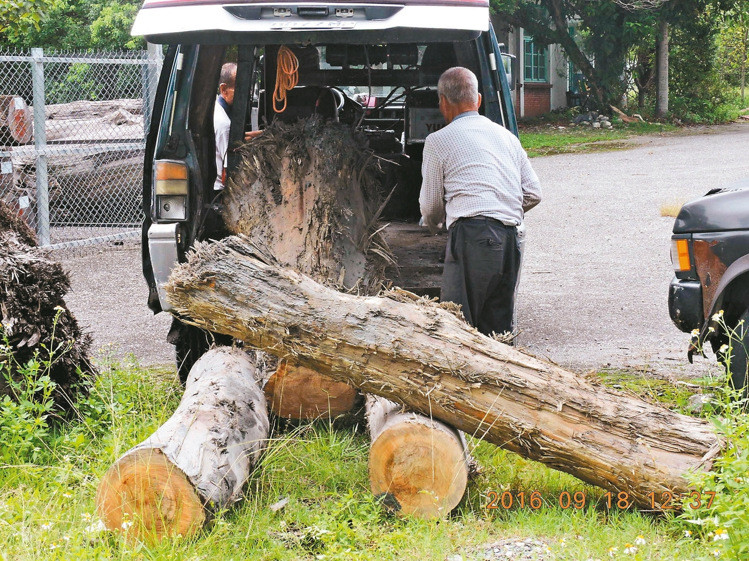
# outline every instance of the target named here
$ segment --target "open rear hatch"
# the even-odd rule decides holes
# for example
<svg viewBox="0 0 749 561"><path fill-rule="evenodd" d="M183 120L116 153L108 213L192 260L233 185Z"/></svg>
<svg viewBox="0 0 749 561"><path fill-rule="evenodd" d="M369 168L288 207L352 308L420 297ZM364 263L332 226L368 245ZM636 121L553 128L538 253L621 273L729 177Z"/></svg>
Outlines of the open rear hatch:
<svg viewBox="0 0 749 561"><path fill-rule="evenodd" d="M435 39L434 30L440 30L440 41L463 41L475 38L489 27L489 0L385 0L356 2L336 1L317 2L240 0L231 3L218 0L146 0L136 18L132 31L133 35L145 36L152 43L253 44L279 42L279 35L283 35L283 42L295 43L414 42L426 39Z"/></svg>

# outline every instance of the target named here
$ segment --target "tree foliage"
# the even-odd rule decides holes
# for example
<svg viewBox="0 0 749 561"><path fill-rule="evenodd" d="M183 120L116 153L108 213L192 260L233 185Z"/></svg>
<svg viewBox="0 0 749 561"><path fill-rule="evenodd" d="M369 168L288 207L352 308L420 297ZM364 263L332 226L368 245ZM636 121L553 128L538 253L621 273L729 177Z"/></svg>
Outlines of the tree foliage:
<svg viewBox="0 0 749 561"><path fill-rule="evenodd" d="M144 46L143 39L130 37L130 30L141 2L137 0L18 0L31 3L47 2L48 9L39 17L37 26L25 27L10 26L0 30L0 40L4 43L20 48L40 47L49 49L68 50L107 49L138 49ZM8 0L0 0L1 5Z"/></svg>
<svg viewBox="0 0 749 561"><path fill-rule="evenodd" d="M3 0L0 4L0 34L10 29L15 29L22 33L38 28L42 20L44 15L54 3L55 0Z"/></svg>
<svg viewBox="0 0 749 561"><path fill-rule="evenodd" d="M559 43L572 63L584 74L600 106L618 101L625 90L624 76L628 55L633 45L640 43L651 33L654 20L653 12L645 9L632 10L632 6L612 0L603 0L592 2L585 0L490 0L494 12L513 25L524 28L540 44ZM571 22L575 25L580 35L577 41L569 34L568 27Z"/></svg>

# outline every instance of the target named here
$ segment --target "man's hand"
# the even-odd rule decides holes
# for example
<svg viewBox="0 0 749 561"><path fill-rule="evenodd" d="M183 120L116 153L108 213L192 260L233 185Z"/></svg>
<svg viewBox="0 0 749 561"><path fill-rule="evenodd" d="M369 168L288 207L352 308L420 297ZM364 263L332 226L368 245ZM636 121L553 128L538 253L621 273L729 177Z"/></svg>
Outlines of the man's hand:
<svg viewBox="0 0 749 561"><path fill-rule="evenodd" d="M429 228L429 229L432 234L436 234L440 232L441 231L443 227L443 223L441 222L436 225L436 228L435 226L431 226L427 224L423 216L422 216L419 222L419 226Z"/></svg>
<svg viewBox="0 0 749 561"><path fill-rule="evenodd" d="M262 130L259 130L255 131L246 131L244 137L245 141L248 141L261 135L263 132Z"/></svg>

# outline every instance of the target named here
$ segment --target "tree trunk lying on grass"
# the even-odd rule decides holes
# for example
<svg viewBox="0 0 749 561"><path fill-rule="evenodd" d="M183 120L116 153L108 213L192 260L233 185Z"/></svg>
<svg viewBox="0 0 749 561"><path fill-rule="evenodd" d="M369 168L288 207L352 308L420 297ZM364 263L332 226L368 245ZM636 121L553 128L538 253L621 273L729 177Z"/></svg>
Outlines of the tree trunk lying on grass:
<svg viewBox="0 0 749 561"><path fill-rule="evenodd" d="M369 474L371 490L375 496L385 496L385 503L402 513L425 518L446 516L461 501L468 482L469 466L465 440L461 433L438 421L416 413L403 411L400 405L381 397L369 395L366 400L367 419L372 442L369 455Z"/></svg>
<svg viewBox="0 0 749 561"><path fill-rule="evenodd" d="M477 332L454 314L433 302L417 299L408 293L392 292L386 297L359 297L334 291L299 273L272 264L272 259L242 238L234 237L215 243L199 245L186 263L175 270L167 286L168 298L182 317L198 326L235 337L282 358L289 358L339 381L346 381L366 392L386 397L497 445L611 491L627 493L629 500L642 507L651 507L650 493L679 493L687 491L686 472L708 467L723 445L708 423L606 388L576 374L527 355Z"/></svg>
<svg viewBox="0 0 749 561"><path fill-rule="evenodd" d="M226 507L240 498L243 486L265 447L269 432L269 424L265 399L256 377L255 366L244 351L225 347L210 350L198 360L191 370L180 405L171 417L150 437L123 455L106 473L99 484L96 500L98 512L108 529L122 531L133 537L153 541L172 535L190 535L201 528L212 511Z"/></svg>

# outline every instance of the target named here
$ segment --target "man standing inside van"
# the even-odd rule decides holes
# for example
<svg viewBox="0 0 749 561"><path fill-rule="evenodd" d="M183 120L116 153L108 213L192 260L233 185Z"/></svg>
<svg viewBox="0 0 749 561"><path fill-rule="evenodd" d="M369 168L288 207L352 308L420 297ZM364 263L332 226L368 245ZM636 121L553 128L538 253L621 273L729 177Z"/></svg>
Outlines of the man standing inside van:
<svg viewBox="0 0 749 561"><path fill-rule="evenodd" d="M214 183L214 190L220 190L224 188L224 171L228 147L231 123L231 109L233 105L236 81L237 67L236 63L229 62L222 65L219 82L219 90L214 109L214 127L216 150L216 164L217 176ZM245 141L260 135L261 131L244 132Z"/></svg>
<svg viewBox="0 0 749 561"><path fill-rule="evenodd" d="M435 233L442 222L449 230L440 299L460 304L466 320L484 334L512 332L514 294L519 271L520 259L517 238L517 227L522 223L525 212L538 204L541 199L540 183L518 139L505 128L478 113L481 102L477 79L474 73L464 67L453 67L442 73L438 83L439 107L447 126L427 137L424 144L420 206L424 223Z"/></svg>

